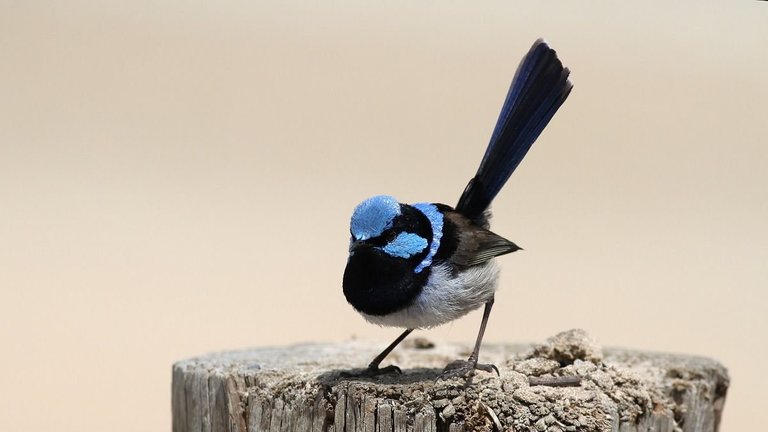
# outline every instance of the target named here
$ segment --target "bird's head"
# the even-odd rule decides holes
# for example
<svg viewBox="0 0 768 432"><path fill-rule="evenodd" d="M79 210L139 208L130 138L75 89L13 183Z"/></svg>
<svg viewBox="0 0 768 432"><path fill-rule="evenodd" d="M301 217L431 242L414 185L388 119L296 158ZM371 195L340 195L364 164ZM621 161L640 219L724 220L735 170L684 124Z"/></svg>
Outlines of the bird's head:
<svg viewBox="0 0 768 432"><path fill-rule="evenodd" d="M400 203L393 197L385 195L378 195L365 200L356 207L351 218L350 231L351 235L350 244L350 258L357 253L371 253L409 262L415 266L429 254L430 246L433 238L432 225L426 215L415 207Z"/></svg>
<svg viewBox="0 0 768 432"><path fill-rule="evenodd" d="M351 218L349 256L344 276L344 291L348 301L359 310L372 314L388 313L401 307L417 294L430 272L425 270L429 268L439 246L442 233L443 216L434 204L416 204L410 205L399 203L393 196L379 195L365 200L356 207Z"/></svg>

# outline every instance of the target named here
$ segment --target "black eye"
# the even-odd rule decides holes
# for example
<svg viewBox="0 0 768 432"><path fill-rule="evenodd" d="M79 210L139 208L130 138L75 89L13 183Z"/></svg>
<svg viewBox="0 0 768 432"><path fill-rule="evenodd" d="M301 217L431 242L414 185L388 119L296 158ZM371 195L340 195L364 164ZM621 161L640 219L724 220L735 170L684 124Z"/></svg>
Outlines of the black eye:
<svg viewBox="0 0 768 432"><path fill-rule="evenodd" d="M385 241L388 243L396 239L398 234L393 230L389 230L391 231L385 232L383 238L384 236Z"/></svg>

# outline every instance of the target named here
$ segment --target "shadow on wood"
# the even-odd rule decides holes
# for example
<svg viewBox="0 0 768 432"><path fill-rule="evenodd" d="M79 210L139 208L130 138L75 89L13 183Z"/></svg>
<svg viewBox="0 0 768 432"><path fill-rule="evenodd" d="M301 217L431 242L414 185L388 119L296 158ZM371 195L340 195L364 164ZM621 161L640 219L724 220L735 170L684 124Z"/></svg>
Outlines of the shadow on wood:
<svg viewBox="0 0 768 432"><path fill-rule="evenodd" d="M349 378L344 374L366 365L382 346L355 341L341 344L310 344L214 354L179 362L173 366L173 432L258 431L415 431L581 431L717 431L728 385L727 371L718 363L708 358L613 349L602 350L584 331L573 330L554 336L542 345L485 345L480 353L483 361L497 364L501 376L480 372L470 379L439 379L444 364L467 356L470 348L453 344L434 346L414 338L387 358L404 369L402 375L394 374L371 378ZM559 377L578 377L580 385L561 387L535 385Z"/></svg>

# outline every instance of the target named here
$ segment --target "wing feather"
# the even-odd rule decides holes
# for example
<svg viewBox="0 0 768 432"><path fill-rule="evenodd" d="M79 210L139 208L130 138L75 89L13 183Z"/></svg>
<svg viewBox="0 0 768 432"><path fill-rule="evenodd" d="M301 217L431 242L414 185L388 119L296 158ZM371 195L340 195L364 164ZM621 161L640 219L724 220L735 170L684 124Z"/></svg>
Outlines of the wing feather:
<svg viewBox="0 0 768 432"><path fill-rule="evenodd" d="M474 224L471 220L457 212L448 212L444 214L457 228L457 242L456 249L451 256L450 261L459 266L466 267L474 266L487 262L495 257L516 251L522 249L512 242L496 234L489 230Z"/></svg>

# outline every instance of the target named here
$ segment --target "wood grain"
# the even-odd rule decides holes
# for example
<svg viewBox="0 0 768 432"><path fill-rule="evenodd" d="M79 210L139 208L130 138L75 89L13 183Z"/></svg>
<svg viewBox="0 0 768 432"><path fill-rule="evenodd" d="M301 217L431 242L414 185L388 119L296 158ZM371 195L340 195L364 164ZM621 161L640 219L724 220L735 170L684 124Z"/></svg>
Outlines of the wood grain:
<svg viewBox="0 0 768 432"><path fill-rule="evenodd" d="M178 362L173 367L172 400L173 432L266 431L366 432L513 431L548 431L686 432L717 431L729 381L726 369L714 360L701 357L600 348L585 332L576 330L560 333L541 345L484 345L480 360L498 365L501 376L480 372L469 379L440 379L443 365L467 355L468 347L454 344L406 343L387 359L403 368L403 373L370 378L349 378L343 374L358 371L385 345L355 341L337 344L308 344L212 354ZM535 385L557 381L560 376L571 382L569 386Z"/></svg>

